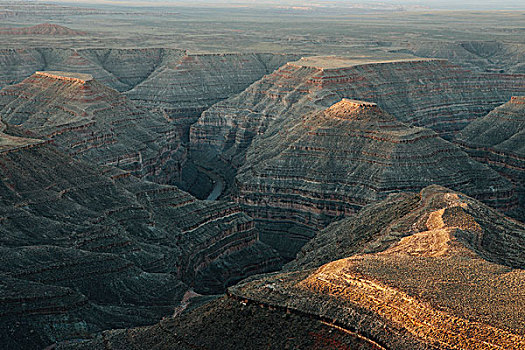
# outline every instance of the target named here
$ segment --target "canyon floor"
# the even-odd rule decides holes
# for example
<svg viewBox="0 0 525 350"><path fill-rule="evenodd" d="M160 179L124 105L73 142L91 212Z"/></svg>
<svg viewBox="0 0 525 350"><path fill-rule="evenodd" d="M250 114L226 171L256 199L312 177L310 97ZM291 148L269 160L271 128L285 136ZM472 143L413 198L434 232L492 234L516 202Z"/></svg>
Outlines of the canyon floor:
<svg viewBox="0 0 525 350"><path fill-rule="evenodd" d="M158 3L0 1L0 349L367 349L431 350L446 349L525 349L525 27L525 9L510 8L494 11L482 4L455 10L409 4L324 2L305 6L295 2L246 4L225 2L216 4Z"/></svg>

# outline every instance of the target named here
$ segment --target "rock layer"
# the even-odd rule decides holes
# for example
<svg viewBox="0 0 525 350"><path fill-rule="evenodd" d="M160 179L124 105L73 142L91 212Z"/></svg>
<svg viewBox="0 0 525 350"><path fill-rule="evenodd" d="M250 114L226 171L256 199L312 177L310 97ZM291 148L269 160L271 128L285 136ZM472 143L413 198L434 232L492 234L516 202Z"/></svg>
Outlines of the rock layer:
<svg viewBox="0 0 525 350"><path fill-rule="evenodd" d="M219 157L236 167L243 162L243 153L257 135L263 134L274 121L323 109L345 98L373 101L386 111L394 114L398 119L411 125L431 128L441 136L449 137L474 119L485 114L492 109L525 89L523 75L481 74L469 72L444 60L428 59L385 61L373 61L365 59L349 59L337 57L312 57L289 63L254 84L239 95L218 103L204 113L192 127L190 136L192 150L200 157Z"/></svg>
<svg viewBox="0 0 525 350"><path fill-rule="evenodd" d="M320 233L305 249L297 262L287 266L287 271L257 277L230 288L227 297L188 312L179 318L169 318L154 326L135 329L106 332L92 341L60 344L59 349L104 349L106 345L125 348L130 346L168 348L172 347L212 349L215 343L227 349L241 346L237 339L253 339L254 348L258 348L261 337L259 318L263 317L273 326L277 326L276 314L287 320L286 326L277 327L272 333L272 344L305 344L304 348L419 349L520 349L525 346L524 319L519 311L523 308L525 226L462 194L437 186L431 186L416 194L397 194L367 207L357 215L334 224ZM232 335L221 331L209 331L209 319L221 324L226 318L240 325ZM291 339L281 329L298 330ZM301 330L301 324L313 330L306 335ZM320 324L332 330L327 334L318 328ZM314 342L312 336L323 342Z"/></svg>
<svg viewBox="0 0 525 350"><path fill-rule="evenodd" d="M510 180L515 185L520 197L521 209L525 208L525 97L515 96L510 101L495 109L485 116L474 121L470 124L457 135L456 140L473 158L488 165ZM521 212L520 220L525 220L525 213Z"/></svg>
<svg viewBox="0 0 525 350"><path fill-rule="evenodd" d="M509 211L517 208L517 198L510 183L488 167L474 161L457 146L442 139L434 132L428 129L408 126L398 121L391 115L384 112L374 103L344 99L323 111L310 113L300 118L290 117L281 123L277 121L255 140L247 151L245 165L239 168L233 197L245 206L249 214L261 223L263 241L273 245L286 257L291 258L305 242L314 235L316 230L324 227L337 218L353 214L365 205L384 198L390 193L404 191L417 191L431 184L439 184L456 189L480 199L494 207Z"/></svg>
<svg viewBox="0 0 525 350"><path fill-rule="evenodd" d="M50 142L22 137L23 130L2 124L0 160L0 211L1 251L0 286L3 301L0 313L0 343L7 348L42 348L55 341L86 337L90 333L112 328L150 324L173 311L189 286L202 293L222 292L226 286L251 274L275 268L281 261L273 250L258 241L253 221L234 203L200 201L173 186L161 185L137 179L129 173L112 167L98 167L74 159L60 152Z"/></svg>
<svg viewBox="0 0 525 350"><path fill-rule="evenodd" d="M150 113L136 107L133 103L116 91L101 84L88 74L49 71L37 72L29 78L18 84L0 90L0 112L4 121L10 124L30 131L39 138L51 139L64 151L76 158L104 165L113 165L139 176L164 182L169 182L171 177L178 178L186 150L181 147L179 135L172 131L168 122L162 116Z"/></svg>

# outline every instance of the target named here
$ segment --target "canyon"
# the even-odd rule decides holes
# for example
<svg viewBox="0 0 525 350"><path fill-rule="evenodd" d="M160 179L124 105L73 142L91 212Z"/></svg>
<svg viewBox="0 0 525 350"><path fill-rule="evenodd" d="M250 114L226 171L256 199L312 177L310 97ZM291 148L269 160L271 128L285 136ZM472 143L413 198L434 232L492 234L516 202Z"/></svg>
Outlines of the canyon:
<svg viewBox="0 0 525 350"><path fill-rule="evenodd" d="M512 184L490 168L473 160L457 146L444 140L431 130L419 127L410 127L382 110L374 103L343 99L325 110L308 114L299 118L290 117L281 123L277 121L252 143L246 154L244 165L239 168L235 179L236 189L232 197L246 208L247 213L260 223L261 239L274 247L288 259L293 259L301 246L332 221L355 214L365 205L384 198L391 193L403 191L417 191L431 184L440 184L473 196L503 211L512 212L518 209L518 199Z"/></svg>
<svg viewBox="0 0 525 350"><path fill-rule="evenodd" d="M484 74L471 72L441 59L411 59L379 61L367 58L353 59L337 57L309 57L287 64L253 84L242 93L218 103L205 111L190 130L190 154L197 164L227 180L225 192L234 200L242 204L249 214L261 223L262 239L279 250L285 259L292 259L302 245L332 221L353 213L372 201L384 198L388 193L406 190L419 190L431 184L440 184L466 193L523 220L523 206L520 202L522 185L510 182L487 167L475 161L454 144L454 135L472 120L482 116L509 99L515 93L524 93L523 75Z"/></svg>
<svg viewBox="0 0 525 350"><path fill-rule="evenodd" d="M124 49L119 48L79 49L65 49L40 47L32 49L0 49L0 87L17 83L28 77L36 71L67 71L92 75L98 81L120 92L125 92L128 97L150 108L163 109L171 118L186 116L197 117L206 108L217 102L240 92L264 75L270 73L287 62L300 57L292 54L243 53L235 54L189 54L186 50L166 48Z"/></svg>
<svg viewBox="0 0 525 350"><path fill-rule="evenodd" d="M31 139L26 142L20 137L2 135L1 170L2 182L1 226L2 234L2 314L0 318L1 343L9 348L28 348L41 347L58 340L81 337L103 329L151 323L174 308L189 288L206 293L222 291L225 286L256 272L273 269L281 263L277 254L258 240L253 221L235 203L200 201L173 186L161 185L137 179L128 172L109 167L100 168L72 158L61 152L50 142Z"/></svg>
<svg viewBox="0 0 525 350"><path fill-rule="evenodd" d="M0 316L1 343L20 348L41 347L58 342L58 348L141 347L134 339L156 339L156 332L201 331L210 327L207 322L224 322L224 317L244 324L239 337L229 333L232 328L204 337L169 336L171 346L207 346L221 339L225 348L242 343L259 318L270 320L269 328L292 327L273 334L271 342L285 346L291 330L302 334L296 344L314 344L314 349L337 343L339 347L373 349L405 347L425 348L422 344L451 341L443 334L456 334L439 322L427 330L406 328L401 336L392 336L407 320L390 320L391 310L373 306L361 295L373 294L390 301L390 283L397 288L402 284L392 271L382 272L391 263L409 266L424 277L430 269L456 273L456 260L444 267L402 259L398 263L397 255L477 257L482 268L493 273L494 265L521 269L522 223L495 213L499 210L520 219L523 214L523 180L518 161L524 98L516 96L525 89L520 74L474 74L440 59L350 60L336 57L312 57L286 63L268 75L287 56L187 55L184 51L145 50L146 58L131 50L109 50L103 62L94 52L62 51L67 59L52 67L65 70L37 70L23 80L24 68L16 79L21 80L0 90L3 199L2 232L4 305L9 305ZM407 302L431 318L464 322L465 313L439 314L406 292L416 289L427 296L427 286L409 285L398 301L400 308ZM108 67L118 52L118 67L126 60L157 58L158 63L132 75ZM437 213L476 208L475 219L461 212L456 224L433 229L428 222ZM368 271L387 280L364 284L362 276L334 260L350 259L352 266L375 266L378 270ZM343 283L355 287L354 298L329 292ZM341 319L334 310L351 304L360 306ZM135 336L124 341L118 328L145 326L131 331ZM230 287L250 275L279 270L287 262L282 273L263 275ZM488 333L489 326L474 324L475 332ZM381 321L385 330L361 328ZM502 336L521 342L513 331ZM235 71L240 80L225 84ZM266 61L253 73L251 63ZM503 309L496 328L510 312ZM484 226L471 232L461 225ZM205 201L182 190L193 190ZM426 230L416 228L427 219ZM432 83L421 83L424 73ZM212 297L227 290L226 297ZM456 198L452 204L440 198Z"/></svg>
<svg viewBox="0 0 525 350"><path fill-rule="evenodd" d="M237 204L219 201L201 201L174 186L163 184L164 178L154 172L172 170L164 166L174 155L170 147L178 140L163 117L138 108L118 92L99 83L87 73L37 72L19 84L0 90L2 100L1 169L2 291L2 314L0 318L0 343L10 348L40 348L60 340L82 337L104 329L152 323L178 306L185 292L191 289L201 293L219 293L227 286L249 275L278 268L283 263L275 251L258 240L258 232L253 221ZM129 151L140 152L139 156L129 157Z"/></svg>
<svg viewBox="0 0 525 350"><path fill-rule="evenodd" d="M523 11L481 11L477 2L469 11L442 11L406 5L350 5L332 1L298 6L262 2L250 5L155 3L48 3L0 0L0 307L0 349L232 349L493 350L525 348L525 162L525 91Z"/></svg>
<svg viewBox="0 0 525 350"><path fill-rule="evenodd" d="M77 72L78 62L98 62L91 53L66 52L68 65L52 65L63 70L39 70L0 90L2 177L2 238L4 310L0 319L1 343L20 348L41 347L57 342L59 348L142 347L161 332L200 332L229 318L243 324L238 337L230 326L206 337L169 335L166 339L182 348L206 347L218 341L224 346L246 346L244 332L250 332L261 317L269 321L269 329L284 328L271 336L273 344L289 345L289 331L302 334L295 343L322 349L329 344L350 348L377 349L400 346L417 349L456 334L439 322L428 329L408 328L393 336L410 318L394 321L388 308L372 306L363 295L373 294L390 301L390 283L398 289L402 282L393 271L382 272L391 263L409 266L423 276L436 268L456 274L456 260L466 257L482 259L480 278L486 278L499 265L519 270L523 265L521 254L522 224L498 213L495 209L521 219L523 194L522 173L509 159L519 159L522 107L522 97L514 97L498 108L508 94L522 93L521 75L483 75L467 72L441 59L408 59L376 62L328 57L303 58L286 64L267 75L268 66L278 65L284 56L249 56L268 62L255 73L241 69L247 65L245 55L190 56L182 51L145 51L166 58L164 68L134 75L106 74L112 54L134 62L136 51L111 49L105 59L106 66L90 65ZM432 83L463 95L446 94L471 102L461 104L438 100L439 88L434 88L425 96L437 96L420 111L421 71L436 75L453 70L456 81ZM407 302L431 318L464 322L468 309L442 315L408 293L416 289L426 296L428 286L409 285L396 301L402 309ZM344 75L353 70L365 72L376 85L380 73L384 78L379 89L392 85L396 89L365 95L376 100L352 100L354 79ZM467 325L481 334L502 326L500 335L519 345L521 337L501 321L521 322L503 308L495 323ZM348 259L359 270L361 254L365 254L364 266L375 266L372 285L336 259ZM457 256L446 266L395 259L399 256ZM503 159L494 160L479 151L506 144ZM355 300L329 291L341 284L354 286ZM433 217L474 207L476 213L437 219ZM230 288L245 277L280 269L287 262L282 273L259 276ZM340 317L334 309L359 304L358 310ZM225 85L222 80L240 70L238 83ZM436 109L452 118L438 127L431 119L442 120ZM197 190L203 201L175 186ZM189 73L194 81L187 90L182 82ZM409 98L391 92L413 90ZM383 331L362 326L383 323ZM487 104L480 108L475 90ZM256 337L253 344L263 344L268 339ZM435 183L465 194L438 187L426 187ZM443 303L443 295L434 294L436 302ZM124 339L121 332L132 332L133 337ZM490 285L478 293L493 293ZM430 219L443 223L431 228ZM482 313L480 321L494 316ZM227 291L224 297L209 296ZM428 225L417 230L423 219ZM441 198L456 198L452 204Z"/></svg>
<svg viewBox="0 0 525 350"><path fill-rule="evenodd" d="M397 193L366 207L355 216L339 221L321 232L304 247L297 260L286 266L283 272L263 275L229 288L226 296L189 311L181 317L166 318L156 325L128 330L108 330L87 343L61 343L57 349L96 349L132 347L142 349L149 347L166 348L173 346L183 349L219 347L225 349L243 348L264 349L267 343L288 347L300 346L307 349L499 349L521 349L525 344L523 321L518 312L523 306L523 249L525 242L525 226L463 194L433 185L417 193ZM257 320L264 317L264 326L273 331L252 333ZM214 329L203 337L197 335L200 331ZM239 325L235 332L231 331L231 321ZM487 304L486 295L491 295L491 304Z"/></svg>
<svg viewBox="0 0 525 350"><path fill-rule="evenodd" d="M44 80L40 74L32 76L35 71L58 71L90 75L96 83L90 83L84 86L96 85L94 94L105 95L98 98L107 100L107 106L98 108L100 113L113 113L115 118L121 118L109 100L117 97L116 91L122 93L118 98L123 101L127 98L134 103L118 102L131 110L123 113L129 120L142 118L147 128L148 120L160 120L169 130L170 137L162 139L170 149L164 149L166 164L171 170L161 172L166 178L162 181L172 183L192 192L200 198L205 199L212 186L211 179L202 176L197 180L200 171L187 156L185 144L189 142L189 128L206 108L217 102L240 92L252 83L297 56L292 54L204 54L196 55L188 54L185 50L160 48L146 49L78 49L37 48L33 49L0 49L0 88L18 83L22 84L4 90L2 97L3 103L23 103L25 97L18 96L27 86L30 90L34 80ZM135 151L128 154L123 154L125 162L138 163L139 154ZM42 93L46 93L46 83L41 83ZM68 109L77 110L83 106L74 106ZM105 142L109 142L107 135L96 135L105 138ZM55 83L56 93L62 87ZM115 156L112 162L122 162ZM64 103L76 104L77 100ZM11 102L16 96L19 102ZM26 94L40 93L27 91ZM174 162L166 162L170 157ZM71 93L76 93L72 87ZM149 128L155 128L153 123ZM8 93L12 99L7 98Z"/></svg>

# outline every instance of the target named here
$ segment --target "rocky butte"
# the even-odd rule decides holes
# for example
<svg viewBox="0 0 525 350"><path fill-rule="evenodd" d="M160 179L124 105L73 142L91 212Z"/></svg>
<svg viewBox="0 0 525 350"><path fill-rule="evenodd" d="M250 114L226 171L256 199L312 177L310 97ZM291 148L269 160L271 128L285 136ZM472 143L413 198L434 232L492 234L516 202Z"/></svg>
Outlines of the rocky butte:
<svg viewBox="0 0 525 350"><path fill-rule="evenodd" d="M243 162L243 153L257 135L265 133L267 127L276 120L324 109L345 98L376 102L385 111L393 114L401 121L410 125L430 128L442 136L448 138L476 118L485 114L514 95L518 95L525 90L523 75L483 74L470 72L445 60L437 59L414 59L383 61L370 58L308 57L285 65L260 80L238 95L216 104L206 111L191 128L190 142L192 148L200 158L219 156L236 167Z"/></svg>
<svg viewBox="0 0 525 350"><path fill-rule="evenodd" d="M315 235L316 230L323 228L335 219L354 214L365 205L384 198L393 192L408 191L417 191L431 184L441 184L469 194L501 210L512 211L517 209L517 197L510 182L488 167L473 160L457 146L441 138L430 129L408 126L382 110L374 103L347 99L343 100L320 112L313 112L303 116L277 120L267 128L265 133L254 139L246 154L244 165L238 169L232 198L244 205L248 213L260 223L262 240L272 245L288 258L293 258L303 243Z"/></svg>
<svg viewBox="0 0 525 350"><path fill-rule="evenodd" d="M185 152L180 143L180 136L171 129L168 121L160 115L151 113L138 107L127 98L116 91L98 82L90 74L50 71L36 73L18 84L7 87L0 91L0 113L5 122L29 131L43 139L50 139L65 152L76 158L102 165L113 165L139 176L167 183L173 178L177 179L180 175L181 164L184 160Z"/></svg>
<svg viewBox="0 0 525 350"><path fill-rule="evenodd" d="M524 323L519 311L524 307L525 226L518 222L463 194L438 186L430 186L417 193L399 193L367 206L355 216L342 220L320 232L303 250L296 261L287 266L284 272L259 276L230 288L226 296L174 318L167 318L153 326L132 329L107 331L92 340L59 344L58 349L152 348L176 348L266 349L269 343L281 348L327 349L458 349L522 349L525 345Z"/></svg>

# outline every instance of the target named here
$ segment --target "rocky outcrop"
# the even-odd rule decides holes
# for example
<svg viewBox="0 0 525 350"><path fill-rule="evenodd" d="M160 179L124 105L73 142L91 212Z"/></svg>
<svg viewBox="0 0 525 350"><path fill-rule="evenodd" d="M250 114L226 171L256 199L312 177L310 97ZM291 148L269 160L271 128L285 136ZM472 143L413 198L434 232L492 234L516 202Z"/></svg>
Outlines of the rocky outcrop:
<svg viewBox="0 0 525 350"><path fill-rule="evenodd" d="M441 136L448 138L476 118L484 115L492 109L525 89L523 75L486 75L469 72L444 60L432 59L421 59L386 61L377 61L365 59L348 59L337 57L312 57L289 63L252 85L242 93L215 105L205 112L192 127L190 136L192 151L199 158L219 157L236 167L243 163L243 153L257 135L263 134L274 121L296 115L303 115L316 110L324 109L344 98L373 101L386 111L395 115L399 120L411 125L431 128Z"/></svg>
<svg viewBox="0 0 525 350"><path fill-rule="evenodd" d="M516 188L521 198L521 209L525 208L525 97L515 96L510 101L495 109L485 116L474 121L459 133L456 138L456 142L463 146L471 157L490 166L512 182ZM525 213L521 212L520 218L525 221Z"/></svg>
<svg viewBox="0 0 525 350"><path fill-rule="evenodd" d="M517 311L524 307L525 296L523 291L525 258L523 251L525 244L525 226L462 194L437 186L431 186L416 194L395 194L380 202L366 207L357 215L334 224L318 234L305 248L297 262L288 265L285 272L259 276L230 288L226 298L220 299L175 318L168 318L154 326L135 329L105 332L91 341L59 344L59 349L103 349L108 345L114 347L170 347L211 349L215 343L226 349L242 347L242 339L249 338L257 349L261 338L272 344L304 344L304 348L399 349L520 349L525 346L524 317ZM263 316L272 327L271 336L259 331L261 326L257 321ZM211 327L212 322L222 326L225 319L236 323L235 332L227 333L231 326ZM287 321L286 327L279 327L278 314ZM293 337L282 333L284 329L294 329ZM305 335L302 326L309 327L312 331Z"/></svg>
<svg viewBox="0 0 525 350"><path fill-rule="evenodd" d="M265 133L254 140L247 152L244 165L239 168L233 198L243 204L249 214L261 223L261 239L277 248L285 257L292 258L302 245L315 234L316 230L324 227L335 219L354 214L365 205L384 198L393 192L417 191L431 184L439 184L456 189L480 199L494 207L509 211L517 208L517 198L510 183L491 169L471 159L457 146L442 139L434 132L428 129L408 126L398 121L391 115L382 111L375 103L344 99L323 111L310 113L302 117L288 117L285 121L278 120L266 129Z"/></svg>
<svg viewBox="0 0 525 350"><path fill-rule="evenodd" d="M472 245L470 249L476 250L476 254L481 254L483 258L496 263L522 269L525 262L522 252L523 224L506 216L474 199L439 186L432 185L424 189L419 193L399 193L390 195L383 200L365 207L354 216L335 222L317 234L315 238L306 244L293 262L289 263L286 269L293 270L317 267L329 262L357 254L371 254L381 252L408 236L432 229L441 229L443 225L450 227L457 227L463 231L476 230L470 238L460 238ZM421 246L421 253L432 251Z"/></svg>
<svg viewBox="0 0 525 350"><path fill-rule="evenodd" d="M7 348L42 348L56 341L87 337L89 333L106 329L150 324L171 313L190 287L201 293L221 293L226 286L254 273L276 268L281 261L272 249L258 241L253 221L234 203L200 201L175 187L140 180L126 172L112 167L98 167L74 159L60 152L50 142L3 134L0 138L0 223L0 286L2 298L0 316L0 343ZM4 132L14 131L23 134L21 130L8 125ZM85 76L74 75L67 78L86 81Z"/></svg>
<svg viewBox="0 0 525 350"><path fill-rule="evenodd" d="M32 132L41 139L50 139L65 152L76 158L104 165L116 166L135 175L166 183L179 176L182 163L186 153L180 143L180 136L175 133L163 117L140 109L118 92L101 84L88 74L49 71L37 72L29 78L18 84L0 90L0 112L4 121Z"/></svg>
<svg viewBox="0 0 525 350"><path fill-rule="evenodd" d="M59 25L55 24L45 23L29 27L15 28L11 28L7 29L3 28L0 28L0 35L35 35L58 36L82 36L87 34L85 32L73 30L64 26Z"/></svg>
<svg viewBox="0 0 525 350"><path fill-rule="evenodd" d="M389 349L446 349L450 348L473 349L494 349L500 347L518 349L524 346L523 317L515 312L524 299L520 287L523 283L525 260L523 249L525 242L525 226L464 195L436 186L432 186L423 190L416 199L410 195L397 195L367 208L358 215L335 224L323 231L307 246L299 260L289 267L289 273L271 276L231 288L230 292L237 297L326 317L340 323L345 329L353 329ZM326 262L320 269L304 271L305 267L314 267Z"/></svg>

